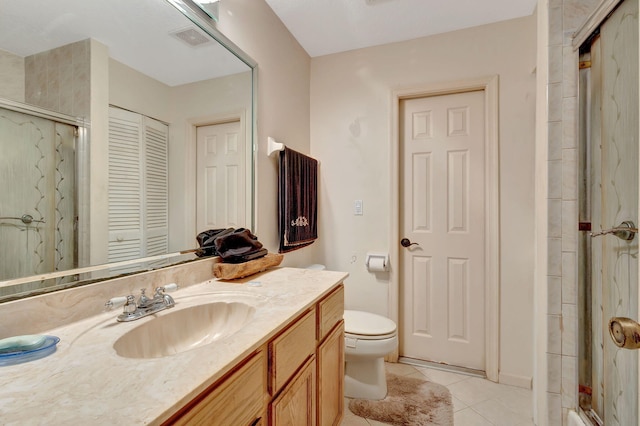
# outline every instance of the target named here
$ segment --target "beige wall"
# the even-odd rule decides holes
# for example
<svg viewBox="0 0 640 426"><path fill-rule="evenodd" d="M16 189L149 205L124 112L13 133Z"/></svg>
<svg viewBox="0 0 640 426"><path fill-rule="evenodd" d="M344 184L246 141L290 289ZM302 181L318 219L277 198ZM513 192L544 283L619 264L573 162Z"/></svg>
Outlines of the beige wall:
<svg viewBox="0 0 640 426"><path fill-rule="evenodd" d="M221 2L218 29L235 43L258 63L257 109L258 113L257 191L256 198L257 227L256 231L259 238L270 251L278 251L277 213L277 160L275 156L267 157L266 149L267 139L270 136L296 150L308 154L310 150L310 99L309 95L311 59L263 0L235 0L231 2ZM318 261L317 252L318 242L309 247L287 254L283 264L290 266L301 266ZM324 173L321 165L320 174Z"/></svg>
<svg viewBox="0 0 640 426"><path fill-rule="evenodd" d="M321 161L320 260L331 269L347 271L351 274L346 284L346 304L348 308L364 309L382 314L388 314L388 275L375 275L367 272L364 263L367 251L387 251L398 242L389 240L391 219L391 194L390 181L391 97L394 90L444 82L499 75L500 203L500 315L500 380L523 385L531 380L533 367L534 145L536 34L536 20L534 16L405 42L313 58L311 70L311 153ZM357 199L364 200L364 216L353 216L353 202Z"/></svg>

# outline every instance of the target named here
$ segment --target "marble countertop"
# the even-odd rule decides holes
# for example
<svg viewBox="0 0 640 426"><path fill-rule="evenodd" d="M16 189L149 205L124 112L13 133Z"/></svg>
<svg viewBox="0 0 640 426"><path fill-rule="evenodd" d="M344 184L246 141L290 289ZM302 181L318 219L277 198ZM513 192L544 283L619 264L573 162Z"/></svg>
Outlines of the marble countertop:
<svg viewBox="0 0 640 426"><path fill-rule="evenodd" d="M320 271L291 268L277 268L270 271L232 282L213 280L179 289L171 294L177 303L175 307L136 321L125 323L116 323L116 316L121 312L120 308L41 333L58 336L60 340L56 352L44 358L11 366L0 366L0 421L3 425L58 424L159 424L228 371L236 364L279 332L285 325L344 280L348 274L342 272ZM194 304L215 301L241 301L256 307L255 314L249 323L231 336L175 355L152 359L132 359L118 356L113 346L116 340L128 331L154 318Z"/></svg>

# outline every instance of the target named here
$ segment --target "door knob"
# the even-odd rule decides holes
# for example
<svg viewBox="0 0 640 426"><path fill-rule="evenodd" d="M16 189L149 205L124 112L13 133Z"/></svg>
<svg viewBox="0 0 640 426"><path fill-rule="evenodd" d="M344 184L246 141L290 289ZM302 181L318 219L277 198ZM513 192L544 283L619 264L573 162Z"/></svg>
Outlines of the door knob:
<svg viewBox="0 0 640 426"><path fill-rule="evenodd" d="M413 243L407 238L403 238L400 242L401 245L406 248L411 246L412 245L420 245L417 243Z"/></svg>
<svg viewBox="0 0 640 426"><path fill-rule="evenodd" d="M619 347L627 349L640 349L640 324L632 319L623 317L612 317L609 322L609 332L614 344Z"/></svg>

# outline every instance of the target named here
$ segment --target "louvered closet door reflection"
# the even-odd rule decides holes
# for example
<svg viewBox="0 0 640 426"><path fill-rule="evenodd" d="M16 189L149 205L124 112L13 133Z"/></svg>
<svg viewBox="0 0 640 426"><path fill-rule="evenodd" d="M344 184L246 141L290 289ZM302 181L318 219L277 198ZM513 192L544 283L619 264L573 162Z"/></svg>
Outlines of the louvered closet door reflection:
<svg viewBox="0 0 640 426"><path fill-rule="evenodd" d="M144 182L145 188L146 215L144 217L146 233L145 239L147 256L163 254L168 253L168 156L167 152L168 142L168 130L167 125L144 116L145 166Z"/></svg>
<svg viewBox="0 0 640 426"><path fill-rule="evenodd" d="M167 156L168 128L165 124L138 114L112 107L110 111L109 134L109 262L113 262L166 253L168 246L168 189Z"/></svg>

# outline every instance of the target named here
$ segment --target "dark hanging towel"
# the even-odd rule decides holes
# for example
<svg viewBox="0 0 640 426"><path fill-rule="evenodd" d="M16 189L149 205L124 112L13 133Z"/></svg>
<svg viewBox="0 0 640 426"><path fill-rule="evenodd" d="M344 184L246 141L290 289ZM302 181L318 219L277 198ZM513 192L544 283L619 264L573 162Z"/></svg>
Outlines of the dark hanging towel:
<svg viewBox="0 0 640 426"><path fill-rule="evenodd" d="M295 250L312 244L317 238L317 179L318 161L286 147L280 152L279 161L279 221L280 243L279 252L283 253Z"/></svg>

